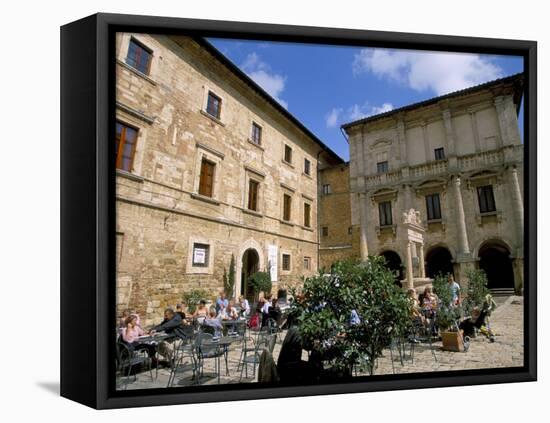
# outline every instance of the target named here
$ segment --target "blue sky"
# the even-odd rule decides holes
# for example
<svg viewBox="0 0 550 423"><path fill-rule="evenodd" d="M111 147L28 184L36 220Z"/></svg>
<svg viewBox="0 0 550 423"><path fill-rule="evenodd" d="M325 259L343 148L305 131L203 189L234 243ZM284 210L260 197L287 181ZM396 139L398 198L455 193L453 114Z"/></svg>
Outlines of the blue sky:
<svg viewBox="0 0 550 423"><path fill-rule="evenodd" d="M349 159L348 146L340 130L340 124L427 99L450 92L523 71L523 61L522 57L411 51L271 42L219 39L208 39L211 43L276 99L316 135L345 160Z"/></svg>

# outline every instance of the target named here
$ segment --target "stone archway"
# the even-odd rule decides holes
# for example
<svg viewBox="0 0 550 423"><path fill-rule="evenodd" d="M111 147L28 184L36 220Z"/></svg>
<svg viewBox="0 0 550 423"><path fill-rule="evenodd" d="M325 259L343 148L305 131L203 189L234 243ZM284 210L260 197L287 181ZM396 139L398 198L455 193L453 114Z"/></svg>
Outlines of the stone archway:
<svg viewBox="0 0 550 423"><path fill-rule="evenodd" d="M236 296L241 295L241 292L247 293L243 282L247 280L248 275L245 275L243 280L243 272L250 271L243 266L246 254L248 260L253 253L249 252L250 249L256 253L253 260L257 257L257 267L256 271L260 271L265 269L265 261L262 247L259 242L251 238L250 238L241 245L236 257L236 279L235 294Z"/></svg>
<svg viewBox="0 0 550 423"><path fill-rule="evenodd" d="M426 273L429 278L433 279L439 274L447 274L449 273L454 275L453 257L449 249L443 246L434 246L427 251L426 258Z"/></svg>
<svg viewBox="0 0 550 423"><path fill-rule="evenodd" d="M253 298L254 294L248 286L247 281L250 276L255 273L259 271L259 256L257 251L253 248L249 248L243 253L241 265L241 277L240 292L237 293L240 295L244 295L246 298L251 299Z"/></svg>
<svg viewBox="0 0 550 423"><path fill-rule="evenodd" d="M396 279L395 280L396 284L401 285L401 281L404 277L404 273L403 271L404 267L401 258L398 253L392 250L386 250L378 254L385 258L388 267L394 274Z"/></svg>
<svg viewBox="0 0 550 423"><path fill-rule="evenodd" d="M514 273L512 263L510 256L510 249L503 241L497 240L489 240L481 245L478 252L479 262L479 268L485 271L488 281L488 288L492 290L509 290L514 289Z"/></svg>

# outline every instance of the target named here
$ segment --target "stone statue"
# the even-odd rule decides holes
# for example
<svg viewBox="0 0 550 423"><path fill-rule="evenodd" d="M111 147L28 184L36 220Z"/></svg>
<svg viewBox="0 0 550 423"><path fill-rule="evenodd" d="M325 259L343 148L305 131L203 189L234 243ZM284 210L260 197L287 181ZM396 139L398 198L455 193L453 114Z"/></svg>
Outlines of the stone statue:
<svg viewBox="0 0 550 423"><path fill-rule="evenodd" d="M403 213L403 223L406 224L410 224L419 225L421 224L420 213L420 212L412 208L411 207L408 211L404 212Z"/></svg>

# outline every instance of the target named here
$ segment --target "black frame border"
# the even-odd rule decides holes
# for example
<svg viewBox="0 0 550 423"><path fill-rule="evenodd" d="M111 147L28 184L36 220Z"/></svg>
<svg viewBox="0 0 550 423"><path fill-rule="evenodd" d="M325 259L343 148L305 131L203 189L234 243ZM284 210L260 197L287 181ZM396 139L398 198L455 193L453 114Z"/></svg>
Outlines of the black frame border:
<svg viewBox="0 0 550 423"><path fill-rule="evenodd" d="M537 44L533 41L465 37L251 23L100 13L63 26L61 32L61 395L94 408L113 408L272 398L501 383L535 381L537 377L536 250L537 233L536 176ZM525 366L513 368L471 370L403 375L387 375L364 378L360 381L341 384L296 386L226 385L190 390L186 388L158 389L119 392L113 390L113 344L109 322L115 321L114 293L115 262L111 259L115 250L115 167L108 145L114 127L115 107L115 73L114 46L116 32L134 32L193 35L197 36L324 44L519 55L524 58L525 89L524 96L524 200L525 214L524 255L525 289L524 348ZM75 339L71 335L76 331L74 315L80 316L79 325L87 329L88 337Z"/></svg>

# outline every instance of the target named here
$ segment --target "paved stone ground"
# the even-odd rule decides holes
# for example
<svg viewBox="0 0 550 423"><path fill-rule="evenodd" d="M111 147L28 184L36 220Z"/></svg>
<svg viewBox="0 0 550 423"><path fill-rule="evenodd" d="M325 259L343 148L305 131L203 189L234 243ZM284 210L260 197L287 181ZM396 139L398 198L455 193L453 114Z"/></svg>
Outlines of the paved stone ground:
<svg viewBox="0 0 550 423"><path fill-rule="evenodd" d="M403 366L394 350L393 359L393 367L389 350L385 351L384 356L379 359L375 374L410 373L457 370L523 366L524 355L523 336L523 298L514 296L506 299L498 299L498 307L491 316L491 327L496 336L496 341L492 343L482 335L472 339L469 350L465 352L451 352L441 350L441 342L433 342L433 347L437 362L427 344L415 344L414 360L410 360L410 355L405 354ZM241 348L238 344L231 347L229 355L229 376L225 376L225 366L222 359L221 384L255 382L257 378L252 376L252 366L249 367L248 379L245 375L240 380L240 373L237 369ZM161 367L158 372L158 376L152 379L148 371L138 374L135 381L131 376L127 389L161 388L167 386L169 370ZM207 360L204 371L204 375L200 380L200 385L211 385L217 383L217 378L214 373L214 360ZM191 372L177 375L174 386L186 386L191 384ZM283 332L275 347L274 352L275 361L278 356L284 334ZM116 385L123 388L123 380L118 379ZM308 359L305 351L303 359Z"/></svg>

